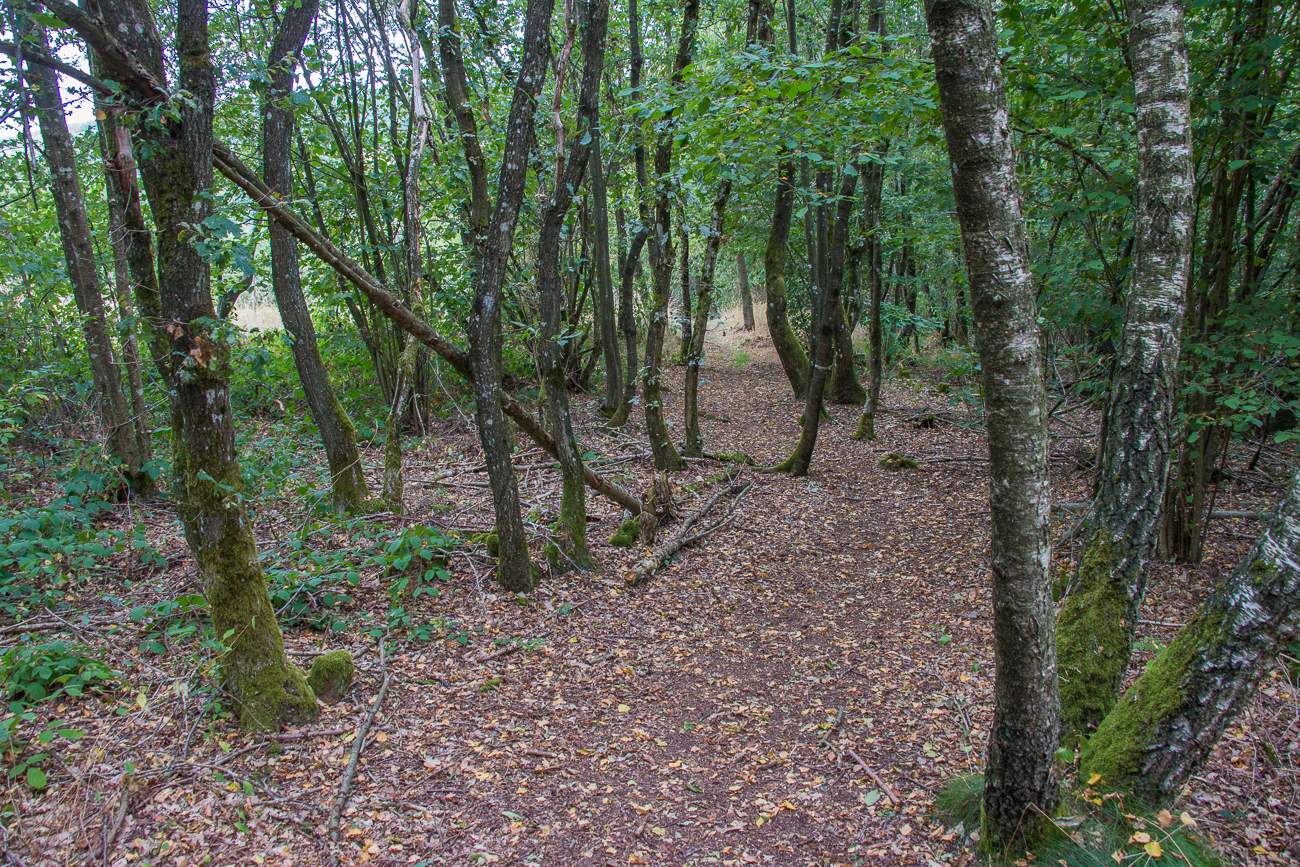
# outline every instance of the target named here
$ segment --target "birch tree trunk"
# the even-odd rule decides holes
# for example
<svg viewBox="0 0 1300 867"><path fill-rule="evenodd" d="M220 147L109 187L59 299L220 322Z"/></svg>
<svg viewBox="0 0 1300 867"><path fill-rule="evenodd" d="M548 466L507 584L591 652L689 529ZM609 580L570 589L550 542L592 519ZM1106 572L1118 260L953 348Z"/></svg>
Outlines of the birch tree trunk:
<svg viewBox="0 0 1300 867"><path fill-rule="evenodd" d="M504 427L505 419L499 399L500 379L502 289L513 244L515 229L526 186L538 95L542 88L550 55L548 31L554 0L529 0L525 20L521 61L508 118L495 207L484 238L468 328L478 431L487 466L500 545L497 578L508 591L525 592L533 588L535 570L530 561L521 517L518 489Z"/></svg>
<svg viewBox="0 0 1300 867"><path fill-rule="evenodd" d="M1129 659L1150 566L1159 541L1160 522L1171 457L1180 342L1190 258L1190 228L1193 212L1193 171L1190 131L1189 76L1181 0L1131 0L1127 6L1130 27L1129 62L1135 83L1138 148L1138 186L1133 265L1124 324L1115 363L1092 527L1057 626L1063 724L1068 734L1091 732L1114 705Z"/></svg>
<svg viewBox="0 0 1300 867"><path fill-rule="evenodd" d="M930 0L925 8L972 297L986 408L990 467L991 552L996 677L993 718L985 771L984 818L986 846L1004 847L1021 838L1031 838L1057 804L1058 788L1054 773L1059 724L1059 699L1053 635L1053 606L1049 583L1047 414L1034 289L996 41L997 23L984 0Z"/></svg>
<svg viewBox="0 0 1300 867"><path fill-rule="evenodd" d="M1291 480L1276 513L1257 542L1201 609L1126 692L1089 741L1081 766L1085 774L1098 773L1107 785L1137 792L1153 804L1168 803L1179 795L1186 782L1211 751L1231 721L1247 708L1262 678L1272 669L1279 652L1295 639L1300 627L1300 480L1300 473Z"/></svg>
<svg viewBox="0 0 1300 867"><path fill-rule="evenodd" d="M44 152L50 172L50 190L54 202L66 270L76 303L102 422L108 434L108 452L120 462L123 475L133 494L146 497L154 491L154 480L144 465L153 458L147 431L139 431L133 421L132 407L123 388L117 357L104 311L100 279L72 139L67 125L55 70L29 63L26 75L32 85ZM48 54L48 43L43 28L36 28L37 44Z"/></svg>
<svg viewBox="0 0 1300 867"><path fill-rule="evenodd" d="M319 350L315 330L301 284L297 242L283 225L271 220L269 226L273 289L282 322L291 339L290 348L311 414L320 433L329 468L335 509L350 513L358 512L370 495L357 446L355 427L335 394ZM271 190L285 199L293 198L292 145L295 120L288 103L293 91L294 67L318 8L319 0L305 0L297 5L287 5L266 62L270 80L262 115L263 179Z"/></svg>

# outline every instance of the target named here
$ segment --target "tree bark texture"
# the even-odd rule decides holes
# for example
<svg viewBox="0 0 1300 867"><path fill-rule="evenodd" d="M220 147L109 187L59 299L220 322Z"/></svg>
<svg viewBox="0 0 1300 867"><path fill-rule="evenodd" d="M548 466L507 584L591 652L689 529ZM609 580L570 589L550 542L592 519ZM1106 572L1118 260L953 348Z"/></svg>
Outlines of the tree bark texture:
<svg viewBox="0 0 1300 867"><path fill-rule="evenodd" d="M602 412L612 416L623 402L623 374L619 349L616 304L612 279L608 199L600 147L601 130L598 118L591 130L592 139L590 161L596 168L591 175L591 184L595 241L595 262L597 282L597 294L596 315L606 376L606 386Z"/></svg>
<svg viewBox="0 0 1300 867"><path fill-rule="evenodd" d="M703 443L699 425L698 400L700 366L704 357L704 344L707 331L708 317L713 303L714 277L717 259L723 236L726 206L731 192L731 182L724 179L714 200L705 253L701 268L696 312L691 344L687 353L684 388L684 420L685 432L684 453L691 457L702 457Z"/></svg>
<svg viewBox="0 0 1300 867"><path fill-rule="evenodd" d="M122 384L122 378L104 308L99 274L72 140L65 117L56 72L50 68L29 63L27 77L32 82L43 146L51 180L50 191L54 202L66 270L77 308L102 422L108 434L108 451L121 465L121 472L133 493L146 497L154 491L154 480L144 465L153 458L147 430L142 439L134 422L132 408ZM42 27L37 32L39 46L49 47Z"/></svg>
<svg viewBox="0 0 1300 867"><path fill-rule="evenodd" d="M792 159L783 161L778 165L776 192L769 235L764 257L766 306L768 330L788 381L796 397L803 397L807 390L808 357L802 345L795 335L788 318L788 303L786 291L786 276L788 257L788 242L793 212L796 164Z"/></svg>
<svg viewBox="0 0 1300 867"><path fill-rule="evenodd" d="M1059 697L1053 635L1053 605L1049 583L1047 415L1034 288L997 49L995 18L982 0L932 0L925 5L972 298L986 407L990 465L991 552L996 676L994 713L985 772L984 817L986 845L1003 846L1032 835L1057 804L1058 788L1053 772L1059 731Z"/></svg>
<svg viewBox="0 0 1300 867"><path fill-rule="evenodd" d="M1128 689L1091 738L1083 758L1082 771L1099 774L1107 785L1135 791L1154 805L1172 802L1233 720L1248 707L1262 679L1300 629L1300 473L1292 479L1277 510L1258 541L1197 614L1147 667L1145 673Z"/></svg>
<svg viewBox="0 0 1300 867"><path fill-rule="evenodd" d="M1069 733L1091 732L1114 705L1129 659L1152 557L1156 551L1171 456L1184 299L1190 265L1190 229L1193 212L1193 181L1188 65L1181 0L1131 0L1127 7L1130 25L1129 58L1135 85L1138 146L1138 186L1133 263L1124 324L1115 361L1091 532L1057 626L1063 724Z"/></svg>
<svg viewBox="0 0 1300 867"><path fill-rule="evenodd" d="M212 116L216 82L209 50L205 0L178 0L177 17L179 87L191 96L179 106L180 118L164 127L141 130L149 145L139 167L157 228L161 328L169 343L168 386L172 417L174 493L187 541L201 569L215 633L229 648L222 658L223 678L244 726L270 728L314 718L320 710L303 674L287 658L258 558L251 525L245 512L229 397L230 351L208 324L214 317L209 267L183 235L187 224L199 223L210 214L213 160ZM148 7L137 0L115 0L100 6L107 32L120 34L121 44L103 42L116 64L144 75L126 86L143 83L164 90L163 47ZM147 101L157 92L146 88L132 95ZM62 9L49 8L72 25Z"/></svg>
<svg viewBox="0 0 1300 867"><path fill-rule="evenodd" d="M579 569L589 569L591 560L586 538L586 510L583 464L572 425L564 362L565 342L573 337L561 335L565 325L563 287L559 271L560 240L566 216L590 162L594 130L598 121L599 88L603 68L609 12L608 0L586 0L579 5L586 9L583 24L583 51L584 65L580 87L577 123L569 153L558 156L565 168L562 176L556 179L552 198L543 211L537 251L537 275L540 310L538 365L552 430L558 448L562 479L559 543L564 559ZM602 171L598 162L593 166L593 177Z"/></svg>
<svg viewBox="0 0 1300 867"><path fill-rule="evenodd" d="M657 252L653 266L654 277L646 342L646 359L642 387L646 427L656 469L663 471L679 471L683 464L669 434L662 404L662 358L666 334L673 265L670 176L676 113L671 111L662 123L654 158L656 186L653 230ZM685 70L691 63L698 22L699 0L686 0L670 85L675 92L681 88Z"/></svg>
<svg viewBox="0 0 1300 867"><path fill-rule="evenodd" d="M884 177L884 163L873 159L863 165L864 183L863 217L865 232L865 245L864 256L867 274L868 312L868 382L864 407L856 437L863 439L876 439L874 420L879 411L880 393L883 375L883 336L882 313L883 289L883 233L880 216ZM888 153L888 142L884 143L879 155L882 160Z"/></svg>
<svg viewBox="0 0 1300 867"><path fill-rule="evenodd" d="M684 224L684 213L683 224L679 229L679 235L681 246L680 261L681 313L679 321L681 328L681 343L678 356L679 362L685 365L690 354L693 322L692 311L692 283L691 279L689 235Z"/></svg>
<svg viewBox="0 0 1300 867"><path fill-rule="evenodd" d="M507 121L505 145L498 180L497 201L482 246L468 331L476 406L476 421L489 475L500 548L497 577L505 589L522 593L534 587L534 568L530 562L520 512L518 489L504 427L505 420L499 399L500 379L502 290L520 208L525 193L535 121L536 104L543 85L550 54L548 29L554 0L529 0L525 21L521 62Z"/></svg>
<svg viewBox="0 0 1300 867"><path fill-rule="evenodd" d="M370 496L357 445L355 427L335 394L321 356L312 319L301 284L297 242L285 227L272 219L269 229L273 289L282 322L291 339L290 348L311 414L320 433L329 468L335 509L354 514ZM304 0L298 5L287 5L266 62L270 80L262 120L263 158L263 180L274 193L286 199L293 198L292 145L295 120L289 102L293 89L294 68L319 6L318 0Z"/></svg>
<svg viewBox="0 0 1300 867"><path fill-rule="evenodd" d="M742 309L742 331L753 331L755 327L754 307L745 254L743 250L737 250L737 264L738 286Z"/></svg>

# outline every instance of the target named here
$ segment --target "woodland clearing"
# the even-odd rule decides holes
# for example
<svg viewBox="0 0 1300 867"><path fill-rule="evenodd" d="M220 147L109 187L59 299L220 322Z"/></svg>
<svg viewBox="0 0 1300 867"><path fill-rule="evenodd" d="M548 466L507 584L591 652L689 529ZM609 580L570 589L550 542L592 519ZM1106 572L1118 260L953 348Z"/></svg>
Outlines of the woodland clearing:
<svg viewBox="0 0 1300 867"><path fill-rule="evenodd" d="M689 514L729 472L752 484L730 521L633 588L617 578L643 552L606 544L624 517L602 498L587 502L596 571L551 575L527 598L500 590L482 545L455 545L434 592L393 600L394 566L352 561L359 583L324 614L342 629L319 632L281 614L288 652L303 667L324 650L348 649L359 669L350 691L310 726L266 737L204 711L212 669L191 638L156 654L154 617L131 617L201 589L170 502L119 505L101 521L128 527L141 520L166 566L112 568L70 591L64 608L0 630L7 645L29 628L88 647L120 672L117 684L99 694L43 704L19 734L32 738L55 718L85 734L46 746L48 785L37 794L18 776L7 786L4 852L11 864L100 864L611 864L966 864L971 860L969 830L932 821L927 810L946 780L982 769L993 688L985 446L976 411L936 391L937 373L919 368L894 372L872 442L855 441L853 408L832 407L810 475L801 479L703 459L671 477L679 514ZM1291 863L1300 858L1299 693L1281 664L1245 716L1229 732L1178 803L1237 865ZM364 533L424 526L458 538L490 530L492 510L473 428L454 418L407 454L408 516L318 521L290 502L258 501L254 528L265 559L295 545L346 562ZM768 341L724 323L710 337L700 421L710 453L743 452L761 464L781 461L796 437L799 410ZM1131 680L1251 543L1258 521L1216 519L1206 556L1199 566L1154 565ZM1064 402L1053 419L1053 502L1087 500L1095 411ZM602 470L643 491L653 472L643 435L600 428L595 397L573 396L580 442L600 453ZM514 456L536 556L558 507L559 477L551 458L524 446ZM1215 509L1245 513L1267 507L1281 488L1268 455L1221 489ZM245 449L289 435L299 419L290 416L242 421ZM1053 516L1056 569L1069 569L1080 514L1066 509ZM371 716L334 842L330 826L361 723ZM665 404L672 431L681 431L681 367L666 370ZM888 470L879 461L891 452L914 458L919 469Z"/></svg>

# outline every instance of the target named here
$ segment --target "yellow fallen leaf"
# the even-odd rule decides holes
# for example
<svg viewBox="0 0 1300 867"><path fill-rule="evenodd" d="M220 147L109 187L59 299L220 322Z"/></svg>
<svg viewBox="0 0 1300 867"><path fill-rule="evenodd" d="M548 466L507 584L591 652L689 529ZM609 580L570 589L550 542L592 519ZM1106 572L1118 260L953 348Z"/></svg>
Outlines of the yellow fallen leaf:
<svg viewBox="0 0 1300 867"><path fill-rule="evenodd" d="M1181 813L1180 818L1181 823L1186 826L1191 826L1196 824L1195 819L1187 812L1185 811Z"/></svg>
<svg viewBox="0 0 1300 867"><path fill-rule="evenodd" d="M1091 773L1089 780L1088 785L1096 785L1101 779L1101 775L1097 773Z"/></svg>
<svg viewBox="0 0 1300 867"><path fill-rule="evenodd" d="M375 740L380 743L384 743L388 741L388 737L385 732L381 732L376 735Z"/></svg>
<svg viewBox="0 0 1300 867"><path fill-rule="evenodd" d="M1126 854L1123 850L1119 850L1112 853L1111 858L1114 861L1118 864L1122 863L1123 860Z"/></svg>
<svg viewBox="0 0 1300 867"><path fill-rule="evenodd" d="M1144 845L1151 842L1151 835L1143 831L1139 831L1134 833L1130 838L1130 842Z"/></svg>
<svg viewBox="0 0 1300 867"><path fill-rule="evenodd" d="M1162 828L1167 828L1172 824L1173 818L1169 810L1163 809L1154 815Z"/></svg>
<svg viewBox="0 0 1300 867"><path fill-rule="evenodd" d="M630 711L630 707L625 704L620 704L617 709L619 713L624 714L628 713Z"/></svg>
<svg viewBox="0 0 1300 867"><path fill-rule="evenodd" d="M1158 858L1162 857L1163 851L1158 841L1151 841L1144 844L1144 849L1151 858Z"/></svg>

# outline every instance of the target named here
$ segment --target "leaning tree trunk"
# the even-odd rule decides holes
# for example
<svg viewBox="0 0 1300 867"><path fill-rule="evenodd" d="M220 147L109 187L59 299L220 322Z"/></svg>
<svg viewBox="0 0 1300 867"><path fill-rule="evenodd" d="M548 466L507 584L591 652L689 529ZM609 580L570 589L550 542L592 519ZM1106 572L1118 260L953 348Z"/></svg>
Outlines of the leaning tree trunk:
<svg viewBox="0 0 1300 867"><path fill-rule="evenodd" d="M704 347L709 315L713 303L714 277L717 258L723 235L725 208L731 192L731 182L723 180L714 201L705 254L701 269L695 321L686 362L684 393L684 418L685 436L684 453L691 457L702 457L703 445L698 416L698 391L700 366L704 357Z"/></svg>
<svg viewBox="0 0 1300 867"><path fill-rule="evenodd" d="M662 123L654 159L657 188L654 212L657 255L654 262L650 320L647 326L646 361L642 385L646 426L656 469L663 471L680 470L683 464L668 432L662 401L662 359L666 330L673 264L671 225L670 176L676 113L670 111ZM699 0L686 0L671 80L672 90L680 90L694 48L699 12Z"/></svg>
<svg viewBox="0 0 1300 867"><path fill-rule="evenodd" d="M692 340L692 314L693 294L691 282L690 261L689 234L683 225L679 230L681 245L680 274L681 294L681 315L679 321L681 328L681 342L678 355L678 362L685 365L690 355Z"/></svg>
<svg viewBox="0 0 1300 867"><path fill-rule="evenodd" d="M1067 732L1081 735L1095 728L1115 704L1130 655L1151 561L1156 551L1171 454L1181 332L1190 259L1193 173L1190 133L1189 76L1181 0L1130 0L1127 7L1130 22L1129 59L1135 85L1139 167L1133 267L1124 325L1115 362L1093 521L1078 569L1058 623L1058 659L1061 681L1062 719Z"/></svg>
<svg viewBox="0 0 1300 867"><path fill-rule="evenodd" d="M594 168L591 173L591 185L595 234L595 260L597 283L596 315L606 375L605 397L600 411L611 416L617 412L623 400L623 374L619 349L616 307L611 272L608 201L600 145L601 130L597 119L590 132L592 138L590 161Z"/></svg>
<svg viewBox="0 0 1300 867"><path fill-rule="evenodd" d="M177 123L144 129L140 169L157 229L160 315L169 348L168 385L172 419L174 494L187 541L200 567L216 636L228 647L222 658L222 677L244 725L266 729L314 718L320 709L302 673L287 658L259 562L252 527L245 510L229 395L230 351L212 325L214 318L209 265L184 237L188 225L199 223L211 213L214 76L208 40L205 0L180 0L177 10L179 88L191 96L180 104ZM124 45L100 56L116 80L141 89L130 97L147 103L165 83L162 46L149 7L138 0L114 0L100 5L105 28ZM51 2L46 5L95 45L109 47L111 38L75 8Z"/></svg>
<svg viewBox="0 0 1300 867"><path fill-rule="evenodd" d="M742 309L742 330L752 332L755 328L754 305L750 285L745 255L743 250L737 250L737 273L738 287Z"/></svg>
<svg viewBox="0 0 1300 867"><path fill-rule="evenodd" d="M764 257L767 324L772 342L795 397L802 397L806 394L808 382L808 359L803 347L793 332L787 313L786 275L788 258L788 242L793 213L795 161L785 160L778 165L776 193L769 235Z"/></svg>
<svg viewBox="0 0 1300 867"><path fill-rule="evenodd" d="M1278 656L1300 631L1300 482L1300 473L1291 480L1280 506L1264 532L1233 573L1127 691L1091 737L1081 765L1084 773L1100 775L1108 786L1134 791L1153 804L1172 802L1230 724L1249 705L1263 677L1272 669Z"/></svg>
<svg viewBox="0 0 1300 867"><path fill-rule="evenodd" d="M32 82L46 160L50 171L50 190L54 201L67 274L78 311L102 422L107 430L109 453L120 463L123 475L132 492L143 497L153 493L155 481L145 465L153 458L147 430L142 438L133 420L133 412L122 383L111 334L106 320L92 236L85 207L72 139L67 126L55 70L43 66L29 65L27 75ZM37 44L49 51L43 28L36 28Z"/></svg>
<svg viewBox="0 0 1300 867"><path fill-rule="evenodd" d="M990 466L991 555L996 669L994 707L985 774L984 819L986 845L1001 847L1034 834L1056 805L1059 790L1053 772L1059 739L1059 698L1053 636L1053 604L1049 584L1049 498L1047 414L1034 288L997 48L995 19L985 0L930 0L925 7L959 218L970 280L986 408Z"/></svg>
<svg viewBox="0 0 1300 867"><path fill-rule="evenodd" d="M552 429L559 453L562 481L559 529L559 543L563 556L578 569L588 569L592 563L586 537L587 519L582 459L573 430L560 336L564 320L563 288L559 272L560 235L576 189L580 188L590 160L592 135L598 116L599 86L603 67L609 7L608 0L582 0L584 66L579 99L578 123L567 160L562 150L556 159L565 160L563 175L556 180L553 196L543 212L537 251L538 292L541 304L538 349L538 363ZM600 174L601 168L598 162L592 167L593 175Z"/></svg>
<svg viewBox="0 0 1300 867"><path fill-rule="evenodd" d="M290 347L307 402L322 439L330 474L335 509L354 514L370 496L357 445L355 427L335 394L319 350L315 330L301 284L297 242L283 225L271 220L269 226L273 289L283 325L291 338ZM319 5L318 0L305 0L286 7L266 63L270 79L262 120L264 182L272 191L288 200L294 194L291 159L294 122L293 110L287 104L292 93L294 68Z"/></svg>
<svg viewBox="0 0 1300 867"><path fill-rule="evenodd" d="M815 357L806 393L800 438L790 458L776 467L774 471L787 471L796 476L804 476L808 474L820 426L824 393L834 360L834 334L843 278L847 229L856 188L857 174L846 174L840 190L827 278L821 293L821 304L813 304L817 317L813 323Z"/></svg>
<svg viewBox="0 0 1300 867"><path fill-rule="evenodd" d="M550 53L548 29L554 0L528 0L521 61L508 119L507 134L499 175L496 206L486 234L477 274L475 295L468 328L478 431L487 465L499 539L498 580L509 591L524 592L532 589L535 579L521 517L518 489L504 427L505 419L500 403L501 311L507 264L513 246L515 229L526 187L537 100L542 88Z"/></svg>

